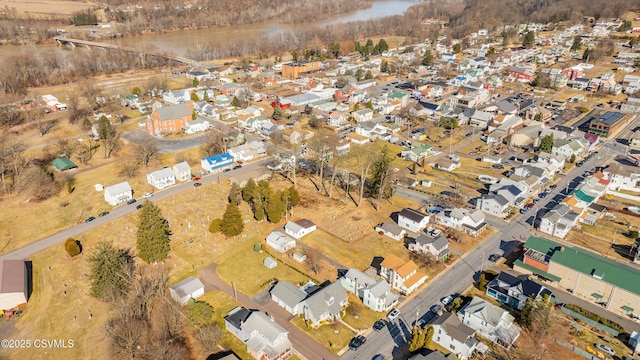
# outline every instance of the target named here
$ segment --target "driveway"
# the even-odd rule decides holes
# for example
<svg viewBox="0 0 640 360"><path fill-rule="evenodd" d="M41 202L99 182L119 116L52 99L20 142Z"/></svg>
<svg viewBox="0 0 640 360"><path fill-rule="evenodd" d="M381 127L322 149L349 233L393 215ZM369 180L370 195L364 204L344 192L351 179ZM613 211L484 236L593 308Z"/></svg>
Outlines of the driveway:
<svg viewBox="0 0 640 360"><path fill-rule="evenodd" d="M122 134L122 138L123 138L132 143L135 143L143 139L151 139L156 143L160 153L174 153L202 145L205 141L207 132L201 133L184 138L178 139L164 139L155 137L151 135L146 131L142 129L136 129Z"/></svg>
<svg viewBox="0 0 640 360"><path fill-rule="evenodd" d="M236 290L219 278L216 272L216 264L212 264L199 271L206 292L216 290L222 291L235 299L241 304L248 309L253 309L262 311L272 316L277 323L283 327L289 332L288 337L294 347L304 358L312 360L319 359L327 360L332 359L338 359L338 356L334 355L327 349L314 339L298 328L289 321L293 316L270 300L264 305L260 304L244 294Z"/></svg>

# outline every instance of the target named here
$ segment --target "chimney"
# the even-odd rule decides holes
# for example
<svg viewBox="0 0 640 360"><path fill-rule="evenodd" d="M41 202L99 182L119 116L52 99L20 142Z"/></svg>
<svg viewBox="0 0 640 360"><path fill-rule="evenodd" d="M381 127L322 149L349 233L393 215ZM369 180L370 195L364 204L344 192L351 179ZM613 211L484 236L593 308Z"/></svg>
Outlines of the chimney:
<svg viewBox="0 0 640 360"><path fill-rule="evenodd" d="M559 251L562 252L564 252L565 248L564 246L560 246L560 247Z"/></svg>

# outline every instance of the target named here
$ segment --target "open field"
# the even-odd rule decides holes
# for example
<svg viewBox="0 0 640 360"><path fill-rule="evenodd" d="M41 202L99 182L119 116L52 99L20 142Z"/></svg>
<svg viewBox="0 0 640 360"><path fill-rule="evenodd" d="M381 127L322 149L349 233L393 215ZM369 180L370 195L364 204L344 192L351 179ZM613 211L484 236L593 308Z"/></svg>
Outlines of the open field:
<svg viewBox="0 0 640 360"><path fill-rule="evenodd" d="M66 16L94 7L96 4L89 2L84 2L60 0L28 1L0 0L0 7L14 10L19 13L27 14L31 16L38 15L58 16L62 15Z"/></svg>

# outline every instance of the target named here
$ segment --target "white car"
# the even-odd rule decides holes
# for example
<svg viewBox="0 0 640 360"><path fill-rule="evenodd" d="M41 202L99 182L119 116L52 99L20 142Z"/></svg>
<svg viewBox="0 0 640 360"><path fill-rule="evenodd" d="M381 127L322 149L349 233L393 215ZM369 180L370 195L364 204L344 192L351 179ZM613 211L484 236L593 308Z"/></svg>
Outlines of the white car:
<svg viewBox="0 0 640 360"><path fill-rule="evenodd" d="M143 195L143 198L147 199L148 198L152 197L154 194L155 193L147 193Z"/></svg>
<svg viewBox="0 0 640 360"><path fill-rule="evenodd" d="M615 352L611 347L600 344L595 344L595 347L602 351L607 353L612 356L615 356Z"/></svg>
<svg viewBox="0 0 640 360"><path fill-rule="evenodd" d="M395 319L400 315L400 311L396 309L393 309L387 316L387 318L391 321Z"/></svg>
<svg viewBox="0 0 640 360"><path fill-rule="evenodd" d="M447 296L443 298L442 297L441 301L444 306L447 306L453 299L453 297L451 296Z"/></svg>

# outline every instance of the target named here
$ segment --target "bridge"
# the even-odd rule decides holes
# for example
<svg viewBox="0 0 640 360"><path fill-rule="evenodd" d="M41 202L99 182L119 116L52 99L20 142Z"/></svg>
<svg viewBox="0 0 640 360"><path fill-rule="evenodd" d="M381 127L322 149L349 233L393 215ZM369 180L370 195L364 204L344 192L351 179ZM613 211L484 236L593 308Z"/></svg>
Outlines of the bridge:
<svg viewBox="0 0 640 360"><path fill-rule="evenodd" d="M81 46L89 48L93 47L123 51L136 53L142 56L152 56L162 58L176 62L192 66L198 66L200 62L185 57L179 56L169 53L164 53L156 51L148 51L135 48L111 44L78 39L74 39L63 36L57 36L53 38L58 42L59 45L70 45L74 47Z"/></svg>

